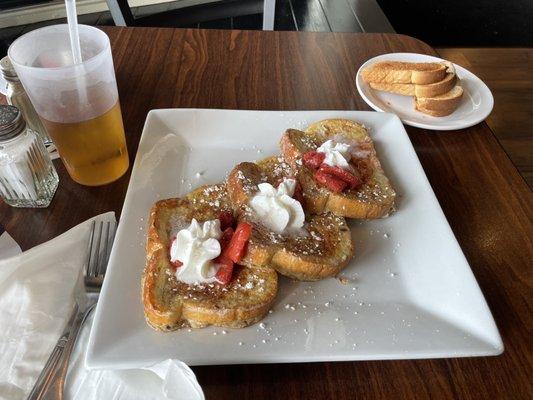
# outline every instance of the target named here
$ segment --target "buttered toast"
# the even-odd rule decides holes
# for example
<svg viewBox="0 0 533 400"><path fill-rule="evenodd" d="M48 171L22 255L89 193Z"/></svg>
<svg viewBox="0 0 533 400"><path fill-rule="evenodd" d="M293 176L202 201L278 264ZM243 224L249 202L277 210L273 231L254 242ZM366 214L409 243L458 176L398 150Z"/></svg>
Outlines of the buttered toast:
<svg viewBox="0 0 533 400"><path fill-rule="evenodd" d="M180 229L186 228L194 217L199 222L216 219L223 212L233 212L224 184L200 187L183 198L170 199L159 201L154 205L150 213L147 244L146 249L147 261L142 280L142 296L145 316L149 325L159 330L169 331L184 327L200 328L210 325L235 328L245 327L258 321L267 313L276 296L278 284L277 272L269 268L234 266L232 279L225 285L215 282L188 284L178 280L175 275L176 268L170 261L169 250L172 239Z"/></svg>
<svg viewBox="0 0 533 400"><path fill-rule="evenodd" d="M426 85L440 81L445 78L449 65L444 62L439 62L417 63L394 61L385 61L375 63L361 71L362 77L366 82L396 83Z"/></svg>
<svg viewBox="0 0 533 400"><path fill-rule="evenodd" d="M455 73L447 73L445 77L440 81L434 83L421 85L420 84L402 83L376 82L369 82L370 87L376 90L385 91L402 95L420 97L433 97L441 95L450 91L457 85L457 78Z"/></svg>
<svg viewBox="0 0 533 400"><path fill-rule="evenodd" d="M460 85L460 81L456 74L455 67L451 62L446 61L438 62L416 63L393 61L385 61L372 64L361 70L361 77L373 90L384 91L401 95L414 97L415 109L426 114L437 117L447 116L455 111L459 105L463 94L463 89Z"/></svg>
<svg viewBox="0 0 533 400"><path fill-rule="evenodd" d="M330 119L317 122L310 125L305 132L292 129L287 130L281 139L280 144L283 157L291 167L302 187L307 210L311 213L333 212L337 215L351 218L366 219L380 218L388 215L393 208L396 194L382 168L374 147L373 142L364 126L354 121L343 119ZM328 142L340 144L350 148L351 159L347 167L357 179L358 184L353 187L347 187L339 191L326 186L319 180L322 167L314 168L306 164L305 155L316 153L318 148ZM325 176L329 175L328 167Z"/></svg>
<svg viewBox="0 0 533 400"><path fill-rule="evenodd" d="M444 94L438 96L425 98L426 97L417 97L415 100L415 106L417 110L436 117L448 116L456 110L462 98L464 91L461 86L457 85L450 91Z"/></svg>
<svg viewBox="0 0 533 400"><path fill-rule="evenodd" d="M282 274L298 280L312 281L335 275L346 266L353 256L353 247L350 231L344 218L330 213L323 213L319 215L308 215L303 223L303 215L296 216L304 225L296 230L279 232L268 219L275 219L277 214L275 210L270 210L268 216L262 218L253 208L261 186L266 184L268 189L273 191L285 181L294 177L291 167L279 157L270 157L256 163L246 162L238 164L230 173L227 180L227 188L231 201L237 212L238 218L251 224L253 228L246 254L242 260L243 264L253 266L270 266ZM285 197L285 201L292 207L297 203L304 203L295 190L294 199ZM271 196L261 200L274 201ZM302 204L304 209L308 208L306 204Z"/></svg>

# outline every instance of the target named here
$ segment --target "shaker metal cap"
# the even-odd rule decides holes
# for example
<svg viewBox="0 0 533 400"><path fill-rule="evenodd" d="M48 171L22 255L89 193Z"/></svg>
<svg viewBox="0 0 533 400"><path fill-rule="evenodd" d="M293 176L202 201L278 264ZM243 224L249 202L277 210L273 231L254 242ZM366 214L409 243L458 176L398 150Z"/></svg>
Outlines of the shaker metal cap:
<svg viewBox="0 0 533 400"><path fill-rule="evenodd" d="M0 71L1 73L7 81L19 81L18 75L17 74L8 56L6 56L1 59L0 60Z"/></svg>
<svg viewBox="0 0 533 400"><path fill-rule="evenodd" d="M17 107L9 105L0 105L0 141L6 141L11 139L17 136L22 133L25 129L26 123L20 111Z"/></svg>

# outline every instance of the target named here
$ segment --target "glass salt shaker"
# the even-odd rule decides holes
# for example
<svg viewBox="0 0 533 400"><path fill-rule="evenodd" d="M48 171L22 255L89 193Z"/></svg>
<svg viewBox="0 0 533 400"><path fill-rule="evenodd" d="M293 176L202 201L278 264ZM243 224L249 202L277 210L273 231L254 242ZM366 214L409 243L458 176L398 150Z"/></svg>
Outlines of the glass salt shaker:
<svg viewBox="0 0 533 400"><path fill-rule="evenodd" d="M6 96L8 104L15 106L20 110L29 128L36 132L42 139L45 145L51 144L52 142L34 107L29 98L29 97L21 83L11 62L7 56L6 56L0 60L0 71L7 84L6 91Z"/></svg>
<svg viewBox="0 0 533 400"><path fill-rule="evenodd" d="M50 204L58 185L59 179L48 153L40 137L32 130L28 128L20 110L16 107L8 105L0 105L0 195L6 203L14 207L46 207Z"/></svg>

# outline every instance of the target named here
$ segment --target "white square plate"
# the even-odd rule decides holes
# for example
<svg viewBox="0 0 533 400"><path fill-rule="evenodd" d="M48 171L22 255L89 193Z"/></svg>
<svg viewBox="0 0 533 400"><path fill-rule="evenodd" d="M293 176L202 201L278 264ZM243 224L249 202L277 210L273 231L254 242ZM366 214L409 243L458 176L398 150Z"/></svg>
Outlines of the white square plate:
<svg viewBox="0 0 533 400"><path fill-rule="evenodd" d="M495 355L503 351L502 342L490 312L468 264L442 212L401 122L394 114L354 111L297 111L293 112L184 109L152 110L148 115L139 146L104 284L92 328L86 362L90 368L130 368L144 366L170 358L180 359L190 365L422 358ZM281 278L279 294L272 311L262 322L244 329L211 328L164 333L155 331L145 323L140 295L140 282L145 260L145 232L149 210L156 200L183 195L199 185L221 181L236 163L246 160L254 160L278 153L278 140L287 127L304 128L308 123L327 118L348 118L360 121L369 128L385 170L398 192L397 212L387 219L365 222L350 221L356 251L355 258L341 274L345 279L332 278L313 283L297 282Z"/></svg>

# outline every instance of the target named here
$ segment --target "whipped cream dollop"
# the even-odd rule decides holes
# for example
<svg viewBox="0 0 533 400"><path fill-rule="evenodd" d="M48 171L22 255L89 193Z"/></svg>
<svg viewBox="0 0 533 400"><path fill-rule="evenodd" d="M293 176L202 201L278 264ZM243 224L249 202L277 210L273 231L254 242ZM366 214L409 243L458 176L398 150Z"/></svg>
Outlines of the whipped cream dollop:
<svg viewBox="0 0 533 400"><path fill-rule="evenodd" d="M337 166L345 170L349 171L353 170L349 162L351 158L351 149L349 144L344 143L336 142L330 139L325 142L319 147L316 150L317 152L326 154L323 163L333 167Z"/></svg>
<svg viewBox="0 0 533 400"><path fill-rule="evenodd" d="M277 188L268 183L262 183L258 185L259 192L251 199L249 204L260 220L261 223L271 230L277 233L292 233L297 232L303 227L305 220L305 215L302 206L299 201L292 198L296 187L296 180L284 178Z"/></svg>
<svg viewBox="0 0 533 400"><path fill-rule="evenodd" d="M188 284L214 282L217 270L217 266L211 261L221 254L221 247L219 241L222 236L219 219L199 223L194 217L188 228L180 230L177 234L175 239L172 243L170 250L170 258L171 262L180 261L183 265L176 270L176 278L181 281Z"/></svg>

